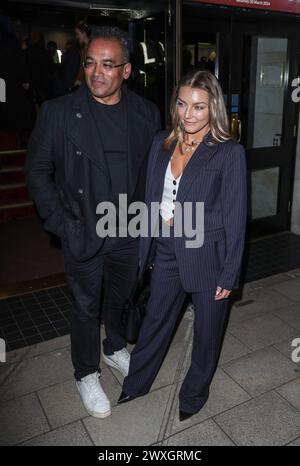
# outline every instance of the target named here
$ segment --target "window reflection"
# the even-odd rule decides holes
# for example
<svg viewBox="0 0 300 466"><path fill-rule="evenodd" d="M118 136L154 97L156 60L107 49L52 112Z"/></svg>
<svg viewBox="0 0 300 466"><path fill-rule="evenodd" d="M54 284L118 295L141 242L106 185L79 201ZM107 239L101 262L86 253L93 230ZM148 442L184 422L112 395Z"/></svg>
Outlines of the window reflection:
<svg viewBox="0 0 300 466"><path fill-rule="evenodd" d="M249 112L248 147L250 148L267 147L280 145L283 143L282 138L283 109L284 105L285 83L284 77L286 68L288 39L281 38L271 38L257 37L253 39L252 48L251 72L250 83L252 83L253 89L250 93L249 100Z"/></svg>
<svg viewBox="0 0 300 466"><path fill-rule="evenodd" d="M278 195L279 179L279 167L270 168L261 170L253 170L251 174L251 216L252 220L272 216L277 214Z"/></svg>
<svg viewBox="0 0 300 466"><path fill-rule="evenodd" d="M206 70L210 71L214 74L216 74L217 55L217 51L216 34L212 35L209 35L211 40L207 41L207 35L199 40L199 38L194 44L189 41L183 46L182 55L182 74L184 75L191 71L198 70Z"/></svg>
<svg viewBox="0 0 300 466"><path fill-rule="evenodd" d="M156 103L160 110L162 121L164 121L165 108L165 47L164 14L158 14L138 21L135 25L135 32L136 46L133 54L134 64L134 71L132 76L133 88L138 94L142 95Z"/></svg>

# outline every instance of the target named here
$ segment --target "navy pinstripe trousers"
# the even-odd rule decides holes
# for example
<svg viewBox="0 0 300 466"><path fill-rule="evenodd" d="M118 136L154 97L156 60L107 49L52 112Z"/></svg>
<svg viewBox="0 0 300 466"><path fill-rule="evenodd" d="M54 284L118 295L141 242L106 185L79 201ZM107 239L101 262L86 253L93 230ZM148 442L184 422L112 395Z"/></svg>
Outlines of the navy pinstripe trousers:
<svg viewBox="0 0 300 466"><path fill-rule="evenodd" d="M156 238L157 246L151 282L151 293L137 343L131 354L130 366L128 376L124 379L123 390L127 395L136 396L142 396L149 392L166 353L179 315L187 295L181 283L174 250L174 238ZM180 410L193 414L199 411L207 401L209 394L209 387L216 368L227 314L227 300L214 301L215 287L209 291L190 293L194 306L194 332L191 364L180 389L179 398L179 406Z"/></svg>

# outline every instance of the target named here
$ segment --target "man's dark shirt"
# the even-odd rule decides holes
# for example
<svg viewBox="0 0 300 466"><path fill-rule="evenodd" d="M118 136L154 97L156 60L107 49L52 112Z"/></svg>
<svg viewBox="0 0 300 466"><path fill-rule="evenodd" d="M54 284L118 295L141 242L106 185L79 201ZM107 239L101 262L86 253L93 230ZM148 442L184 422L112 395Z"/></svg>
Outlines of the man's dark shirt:
<svg viewBox="0 0 300 466"><path fill-rule="evenodd" d="M90 108L96 124L99 131L110 175L112 187L112 194L113 202L118 206L118 196L122 193L127 193L127 148L128 144L127 139L127 126L126 111L124 103L124 99L122 99L117 104L111 105L102 104L98 102L91 96L90 99Z"/></svg>

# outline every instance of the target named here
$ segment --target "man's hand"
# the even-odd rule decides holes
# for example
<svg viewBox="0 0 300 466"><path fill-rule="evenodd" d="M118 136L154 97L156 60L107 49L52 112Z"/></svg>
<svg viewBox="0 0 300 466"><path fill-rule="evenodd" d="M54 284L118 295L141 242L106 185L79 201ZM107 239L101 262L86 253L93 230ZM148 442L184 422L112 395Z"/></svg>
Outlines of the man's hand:
<svg viewBox="0 0 300 466"><path fill-rule="evenodd" d="M215 296L215 300L220 300L228 298L231 293L231 290L227 290L222 288L218 286L216 292Z"/></svg>

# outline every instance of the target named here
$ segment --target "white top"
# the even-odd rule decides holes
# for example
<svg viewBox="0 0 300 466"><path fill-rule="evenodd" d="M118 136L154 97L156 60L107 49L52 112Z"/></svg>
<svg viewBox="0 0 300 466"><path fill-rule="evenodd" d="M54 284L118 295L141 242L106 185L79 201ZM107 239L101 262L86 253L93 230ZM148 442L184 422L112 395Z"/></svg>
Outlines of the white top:
<svg viewBox="0 0 300 466"><path fill-rule="evenodd" d="M174 202L176 199L180 180L182 176L182 172L179 177L175 178L172 173L171 168L171 160L170 160L166 170L164 182L164 187L161 204L160 205L160 214L163 219L167 221L174 217Z"/></svg>

